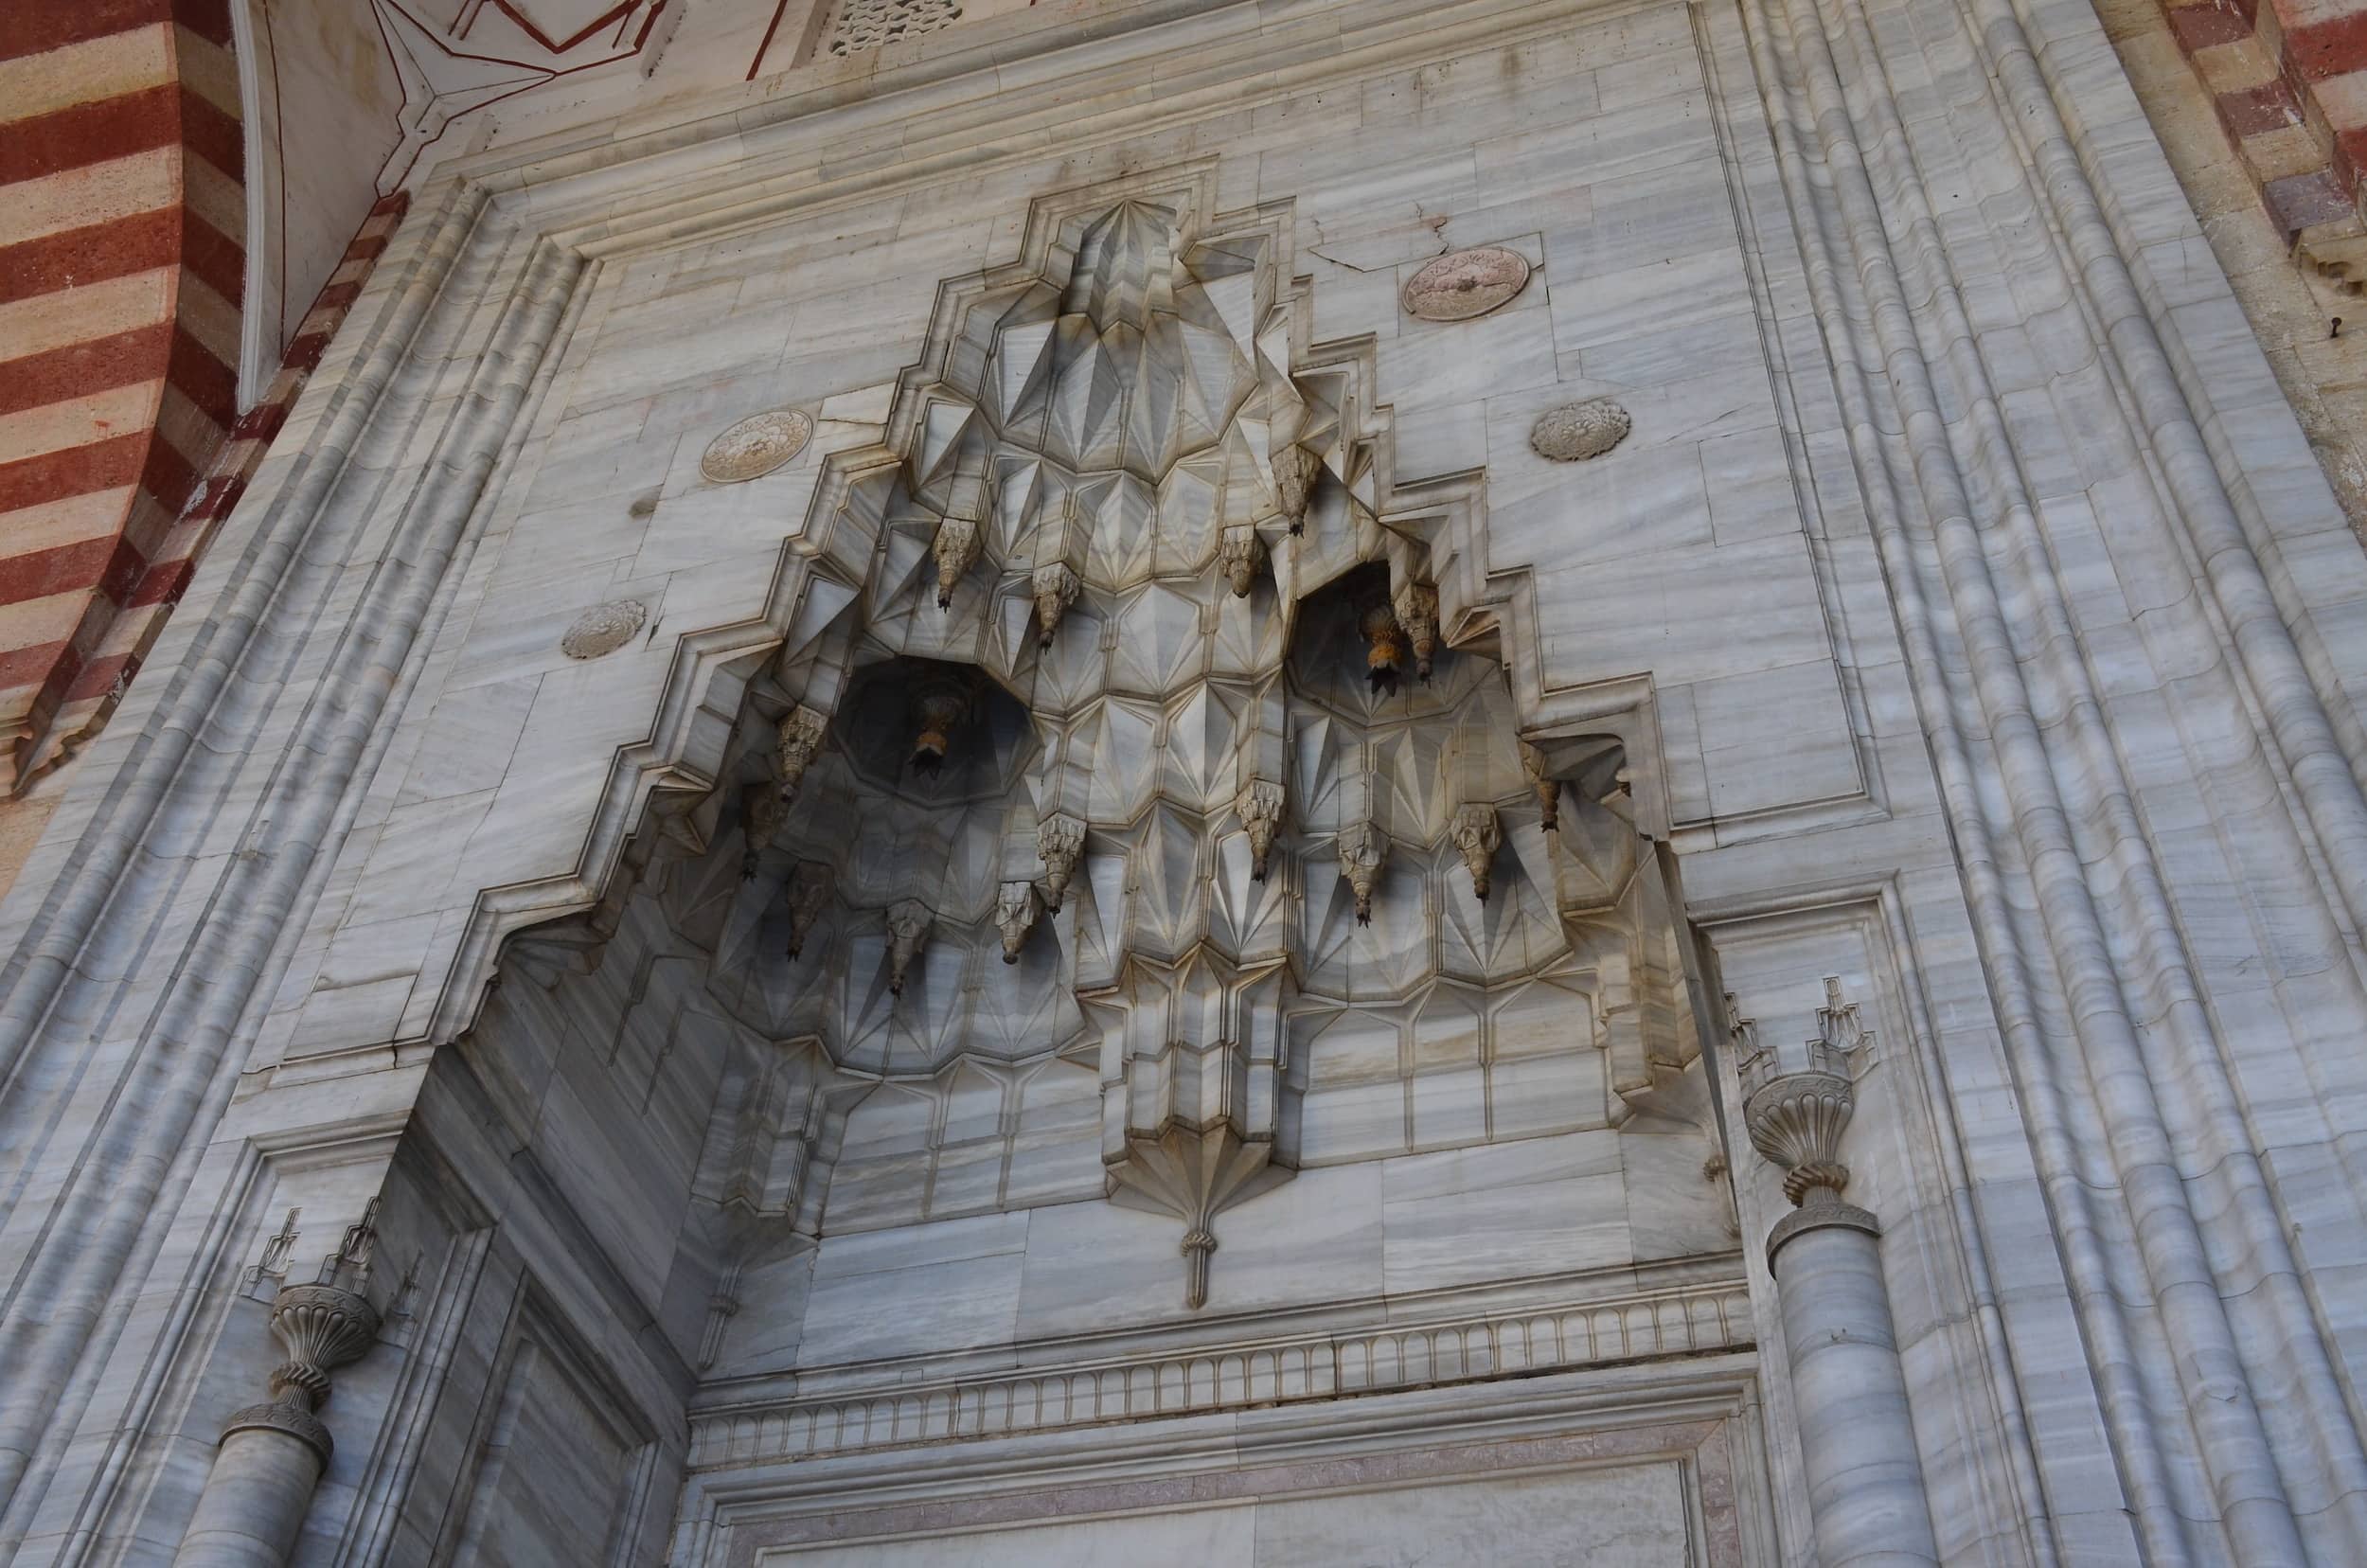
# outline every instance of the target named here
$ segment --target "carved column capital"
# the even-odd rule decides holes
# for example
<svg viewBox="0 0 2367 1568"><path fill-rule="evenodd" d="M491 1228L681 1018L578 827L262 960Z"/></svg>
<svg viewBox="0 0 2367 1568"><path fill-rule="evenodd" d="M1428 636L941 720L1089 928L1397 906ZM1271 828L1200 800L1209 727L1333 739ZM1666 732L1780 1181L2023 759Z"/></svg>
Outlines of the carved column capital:
<svg viewBox="0 0 2367 1568"><path fill-rule="evenodd" d="M1841 1156L1841 1141L1856 1109L1850 1051L1867 1039L1859 1023L1856 1005L1843 1001L1838 979L1825 981L1826 1004L1818 1012L1820 1037L1804 1043L1800 1066L1785 1070L1774 1048L1759 1046L1755 1024L1730 1011L1730 1028L1735 1046L1744 1053L1739 1066L1747 1131L1759 1154L1784 1170L1783 1189L1796 1209L1771 1229L1768 1241L1770 1260L1784 1243L1806 1230L1835 1224L1879 1235L1878 1221L1872 1213L1842 1201L1852 1172Z"/></svg>

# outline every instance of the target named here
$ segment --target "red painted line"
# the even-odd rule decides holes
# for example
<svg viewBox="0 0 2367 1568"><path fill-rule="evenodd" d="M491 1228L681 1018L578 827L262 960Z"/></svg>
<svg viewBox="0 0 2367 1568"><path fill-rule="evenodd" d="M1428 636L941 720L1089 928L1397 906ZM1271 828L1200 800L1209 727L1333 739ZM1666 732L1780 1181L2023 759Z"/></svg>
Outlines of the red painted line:
<svg viewBox="0 0 2367 1568"><path fill-rule="evenodd" d="M744 80L754 80L769 49L785 10L788 0L779 0L747 73Z"/></svg>

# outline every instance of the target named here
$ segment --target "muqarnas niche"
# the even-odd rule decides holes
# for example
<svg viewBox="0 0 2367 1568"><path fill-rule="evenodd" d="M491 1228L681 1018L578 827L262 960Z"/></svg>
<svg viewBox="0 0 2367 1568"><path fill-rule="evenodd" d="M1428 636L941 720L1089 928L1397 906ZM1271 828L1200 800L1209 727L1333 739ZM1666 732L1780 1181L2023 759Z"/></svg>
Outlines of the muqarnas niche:
<svg viewBox="0 0 2367 1568"><path fill-rule="evenodd" d="M1309 355L1281 212L1198 224L1190 190L1041 218L1022 262L950 286L925 359L901 380L882 451L834 456L799 544L818 557L787 641L739 681L738 720L713 791L667 794L638 836L600 914L518 939L514 961L557 979L595 944L636 943L619 1038L665 1034L680 1096L708 1105L685 1172L690 1245L716 1272L700 1364L762 1360L765 1335L726 1332L739 1303L789 1293L792 1264L824 1236L1101 1198L1173 1219L1184 1305L1205 1304L1227 1211L1307 1167L1706 1112L1670 1085L1697 1078L1678 942L1651 848L1629 820L1614 741L1524 742L1497 657L1447 636L1420 528L1390 522L1368 362Z"/></svg>

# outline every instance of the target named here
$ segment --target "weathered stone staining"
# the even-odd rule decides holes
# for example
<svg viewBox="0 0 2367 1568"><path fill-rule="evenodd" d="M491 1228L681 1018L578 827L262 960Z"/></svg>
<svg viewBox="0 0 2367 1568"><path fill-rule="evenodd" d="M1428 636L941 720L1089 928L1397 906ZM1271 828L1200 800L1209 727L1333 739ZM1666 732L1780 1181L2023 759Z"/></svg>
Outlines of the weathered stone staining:
<svg viewBox="0 0 2367 1568"><path fill-rule="evenodd" d="M598 604L583 612L562 633L560 649L568 658L578 660L593 660L621 649L638 633L647 620L647 608L637 600L622 599Z"/></svg>
<svg viewBox="0 0 2367 1568"><path fill-rule="evenodd" d="M1532 270L1529 261L1517 252L1494 245L1454 251L1430 261L1412 275L1403 286L1399 301L1407 313L1425 321L1458 322L1481 317L1508 304L1527 285Z"/></svg>
<svg viewBox="0 0 2367 1568"><path fill-rule="evenodd" d="M713 485L735 484L760 478L794 459L810 441L814 427L810 416L795 409L757 413L735 423L714 437L701 455L701 475Z"/></svg>
<svg viewBox="0 0 2367 1568"><path fill-rule="evenodd" d="M1539 416L1530 432L1530 446L1540 456L1558 462L1578 462L1601 456L1617 447L1632 432L1631 417L1622 405L1609 398L1595 398L1553 408Z"/></svg>

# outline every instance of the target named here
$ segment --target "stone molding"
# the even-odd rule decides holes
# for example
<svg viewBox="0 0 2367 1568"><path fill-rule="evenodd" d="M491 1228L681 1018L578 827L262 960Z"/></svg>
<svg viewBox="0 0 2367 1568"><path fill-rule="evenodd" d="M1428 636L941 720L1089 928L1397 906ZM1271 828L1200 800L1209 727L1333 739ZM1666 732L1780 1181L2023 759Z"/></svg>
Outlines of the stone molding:
<svg viewBox="0 0 2367 1568"><path fill-rule="evenodd" d="M1005 1525L1313 1490L1376 1489L1435 1478L1488 1476L1572 1466L1676 1461L1707 1527L1695 1561L1719 1568L1778 1561L1762 1495L1749 1478L1762 1467L1753 1359L1744 1352L1522 1378L1496 1384L1421 1387L1376 1393L1349 1414L1319 1403L1248 1410L1220 1421L1176 1419L1102 1434L1086 1446L1059 1433L1014 1433L972 1439L966 1452L917 1470L910 1450L851 1451L728 1473L693 1470L686 1479L677 1562L746 1568L774 1547Z"/></svg>
<svg viewBox="0 0 2367 1568"><path fill-rule="evenodd" d="M735 1402L692 1412L688 1466L696 1470L938 1442L1077 1428L1457 1384L1750 1347L1755 1336L1747 1285L1730 1277L1552 1304L1444 1314L1423 1323L1376 1325L1089 1358L1016 1372L996 1369L949 1377L899 1362L854 1370L867 1386L812 1397ZM830 1377L832 1368L801 1372L801 1383Z"/></svg>

